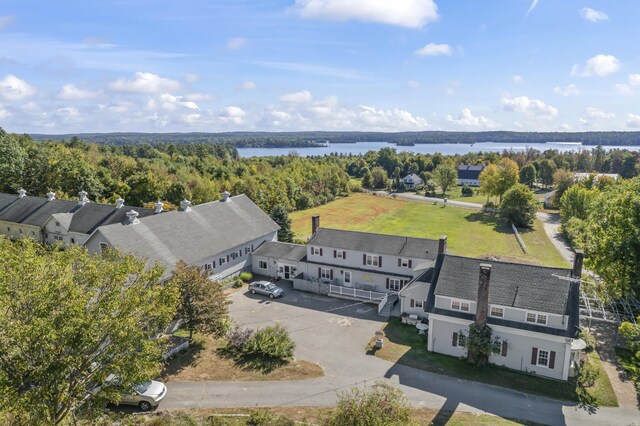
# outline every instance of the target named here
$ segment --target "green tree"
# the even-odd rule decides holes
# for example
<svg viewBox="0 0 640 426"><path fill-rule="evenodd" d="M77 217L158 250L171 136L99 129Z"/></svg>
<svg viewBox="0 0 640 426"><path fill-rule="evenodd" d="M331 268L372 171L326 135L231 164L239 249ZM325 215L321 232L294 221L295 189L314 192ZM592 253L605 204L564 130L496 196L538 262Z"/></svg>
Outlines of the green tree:
<svg viewBox="0 0 640 426"><path fill-rule="evenodd" d="M271 212L271 218L281 227L278 231L278 241L285 242L293 242L294 238L294 234L291 228L292 222L286 209L281 205L276 205Z"/></svg>
<svg viewBox="0 0 640 426"><path fill-rule="evenodd" d="M146 267L146 263L114 250L105 251L102 255L89 255L84 247L74 245L65 250L43 247L28 239L13 243L3 238L0 242L0 307L0 412L28 413L31 424L61 424L87 401L87 391L104 382L110 374L116 374L124 389L159 374L164 343L163 339L157 339L158 330L167 325L175 313L177 294L173 285L157 285L163 270L157 266ZM96 402L118 401L119 393L105 389L96 395Z"/></svg>
<svg viewBox="0 0 640 426"><path fill-rule="evenodd" d="M401 179L401 171L399 167L396 167L394 171L394 183L395 189L398 193L404 189L403 186Z"/></svg>
<svg viewBox="0 0 640 426"><path fill-rule="evenodd" d="M502 202L502 196L518 182L519 174L519 170L517 164L512 160L505 157L500 160L497 165L490 165L483 170L479 177L480 183L480 188L481 192L487 195L497 196Z"/></svg>
<svg viewBox="0 0 640 426"><path fill-rule="evenodd" d="M539 163L538 175L543 184L548 187L553 183L553 175L556 171L557 167L554 162L548 159L542 159Z"/></svg>
<svg viewBox="0 0 640 426"><path fill-rule="evenodd" d="M26 150L21 144L19 140L15 137L6 133L0 128L0 191L13 193L19 189L24 185L22 181L27 158L27 154Z"/></svg>
<svg viewBox="0 0 640 426"><path fill-rule="evenodd" d="M433 179L436 184L441 188L442 194L444 196L449 188L453 186L457 183L458 176L457 171L454 167L445 164L441 164L436 167L432 173Z"/></svg>
<svg viewBox="0 0 640 426"><path fill-rule="evenodd" d="M181 259L177 264L171 281L179 291L180 298L176 314L183 320L189 332L189 338L193 338L193 332L197 331L217 337L223 336L227 331L229 323L228 306L230 302L222 288L218 283L210 280L206 271L195 265L188 265Z"/></svg>
<svg viewBox="0 0 640 426"><path fill-rule="evenodd" d="M323 423L326 426L341 426L345 425L358 426L403 426L411 423L411 410L406 396L403 392L387 383L380 381L365 390L355 386L349 391L339 393L337 406Z"/></svg>
<svg viewBox="0 0 640 426"><path fill-rule="evenodd" d="M534 196L533 192L525 185L521 184L516 184L505 193L500 205L500 216L504 219L513 222L515 226L520 227L528 226L532 223L538 208L538 203Z"/></svg>
<svg viewBox="0 0 640 426"><path fill-rule="evenodd" d="M560 200L560 214L563 224L566 224L569 219L576 218L584 221L587 219L591 209L592 204L600 191L587 189L579 185L574 185L565 191Z"/></svg>
<svg viewBox="0 0 640 426"><path fill-rule="evenodd" d="M537 174L535 166L530 163L520 168L520 178L519 182L528 186L532 188L537 178Z"/></svg>
<svg viewBox="0 0 640 426"><path fill-rule="evenodd" d="M553 180L556 191L555 196L556 200L560 200L565 191L571 187L575 183L574 174L567 170L563 169L559 169L554 172L553 176Z"/></svg>
<svg viewBox="0 0 640 426"><path fill-rule="evenodd" d="M387 173L383 168L379 167L374 167L371 171L372 180L372 184L371 188L376 189L382 189L387 187L388 179Z"/></svg>

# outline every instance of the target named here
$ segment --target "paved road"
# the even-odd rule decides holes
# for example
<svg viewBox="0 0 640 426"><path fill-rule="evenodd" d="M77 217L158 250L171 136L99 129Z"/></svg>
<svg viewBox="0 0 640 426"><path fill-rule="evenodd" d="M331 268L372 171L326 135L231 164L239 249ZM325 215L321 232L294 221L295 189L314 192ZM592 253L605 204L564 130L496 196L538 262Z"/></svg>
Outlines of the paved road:
<svg viewBox="0 0 640 426"><path fill-rule="evenodd" d="M317 362L324 368L325 377L302 381L268 382L169 382L167 396L161 405L161 409L186 408L268 406L335 406L337 392L348 389L355 385L372 384L378 379L388 380L406 393L414 406L451 411L459 411L494 414L503 417L518 418L552 425L575 424L599 424L626 425L638 420L636 411L631 410L609 409L591 410L568 403L529 395L506 389L430 373L391 363L364 353L364 345L385 320L378 316L376 306L334 299L295 291L286 286L286 297L273 302L241 292L232 294L231 314L239 324L255 328L279 322L288 327L297 343L296 358Z"/></svg>

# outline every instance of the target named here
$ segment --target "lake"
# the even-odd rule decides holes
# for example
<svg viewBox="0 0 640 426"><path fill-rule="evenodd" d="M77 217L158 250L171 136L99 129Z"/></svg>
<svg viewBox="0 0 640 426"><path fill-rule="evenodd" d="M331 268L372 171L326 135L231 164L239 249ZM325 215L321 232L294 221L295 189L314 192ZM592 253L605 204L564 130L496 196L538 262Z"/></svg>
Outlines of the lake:
<svg viewBox="0 0 640 426"><path fill-rule="evenodd" d="M395 148L399 152L406 151L423 154L433 154L437 152L446 155L465 154L471 152L501 152L505 150L524 151L528 148L532 148L542 151L549 149L555 149L559 151L576 151L595 148L595 146L584 146L580 143L570 142L564 142L520 144L496 143L487 142L471 144L417 144L413 146L398 146L394 144L385 142L361 142L357 143L339 143L329 144L325 147L303 148L237 148L241 157L272 156L286 155L291 152L295 152L302 157L315 156L333 153L346 154L363 154L369 151L377 151L385 147ZM639 152L640 146L604 146L605 149L626 149Z"/></svg>

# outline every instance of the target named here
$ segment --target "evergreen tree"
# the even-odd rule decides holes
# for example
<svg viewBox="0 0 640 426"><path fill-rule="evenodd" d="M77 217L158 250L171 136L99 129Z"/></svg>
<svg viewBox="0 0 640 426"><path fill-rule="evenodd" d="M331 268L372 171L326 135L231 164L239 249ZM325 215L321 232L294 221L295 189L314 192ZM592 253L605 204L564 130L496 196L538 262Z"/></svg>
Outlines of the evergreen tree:
<svg viewBox="0 0 640 426"><path fill-rule="evenodd" d="M291 228L291 220L286 209L281 205L276 205L271 212L271 218L281 227L278 231L278 241L285 242L293 242L294 238L294 234Z"/></svg>

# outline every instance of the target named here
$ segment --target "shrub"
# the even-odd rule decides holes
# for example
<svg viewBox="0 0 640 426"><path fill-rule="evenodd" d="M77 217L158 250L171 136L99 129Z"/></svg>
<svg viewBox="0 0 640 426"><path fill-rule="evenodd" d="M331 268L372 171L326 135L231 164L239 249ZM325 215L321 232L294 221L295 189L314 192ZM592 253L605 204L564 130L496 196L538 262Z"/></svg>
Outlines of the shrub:
<svg viewBox="0 0 640 426"><path fill-rule="evenodd" d="M233 281L233 285L232 283L233 288L239 288L243 286L244 282L240 277L236 277Z"/></svg>
<svg viewBox="0 0 640 426"><path fill-rule="evenodd" d="M596 338L590 332L587 328L582 328L582 329L579 336L586 344L586 352L590 352L596 349Z"/></svg>
<svg viewBox="0 0 640 426"><path fill-rule="evenodd" d="M384 382L378 382L373 386L367 389L363 389L356 387L347 392L343 392L339 394L337 406L323 423L326 426L340 426L344 425L359 426L389 426L410 424L411 412L406 395L398 389Z"/></svg>
<svg viewBox="0 0 640 426"><path fill-rule="evenodd" d="M464 196L472 196L473 194L473 189L471 188L466 184L462 186L461 193Z"/></svg>
<svg viewBox="0 0 640 426"><path fill-rule="evenodd" d="M252 273L248 272L242 272L239 276L239 277L242 281L247 282L251 281L253 277Z"/></svg>
<svg viewBox="0 0 640 426"><path fill-rule="evenodd" d="M270 326L257 330L246 343L244 347L245 354L259 357L284 360L293 357L295 346L295 342L290 338L287 328L277 323L275 326Z"/></svg>
<svg viewBox="0 0 640 426"><path fill-rule="evenodd" d="M228 348L238 353L243 352L247 343L251 338L254 333L254 329L242 329L236 324L227 334L227 344Z"/></svg>
<svg viewBox="0 0 640 426"><path fill-rule="evenodd" d="M578 377L578 381L581 386L586 388L591 387L595 384L600 372L595 365L589 362L584 362L580 369L580 372Z"/></svg>
<svg viewBox="0 0 640 426"><path fill-rule="evenodd" d="M294 426L295 422L283 416L279 416L277 417L269 411L264 409L256 409L256 410L251 411L247 424L254 426Z"/></svg>

